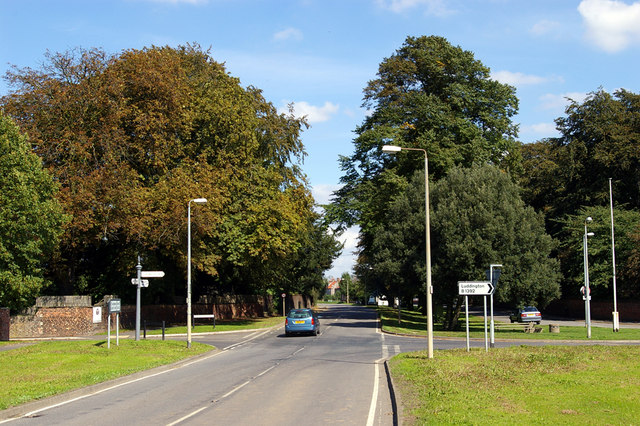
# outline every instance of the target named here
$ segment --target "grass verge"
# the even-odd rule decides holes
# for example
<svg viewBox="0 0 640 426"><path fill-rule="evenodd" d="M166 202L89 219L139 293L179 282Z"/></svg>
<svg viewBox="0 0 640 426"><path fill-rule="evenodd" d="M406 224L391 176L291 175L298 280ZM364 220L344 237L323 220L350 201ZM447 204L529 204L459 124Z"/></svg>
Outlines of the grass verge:
<svg viewBox="0 0 640 426"><path fill-rule="evenodd" d="M379 307L378 311L381 319L381 323L384 331L395 333L420 336L426 336L426 317L417 311L402 310L400 326L398 322L397 309ZM495 339L535 339L558 340L587 340L585 326L560 326L560 333L549 333L548 326L542 326L542 333L526 333L521 330L509 330L511 323L497 323L494 333ZM613 332L611 328L597 327L592 327L592 335L591 340L640 340L640 329L622 329L618 332ZM460 320L461 329L454 331L443 330L442 324L434 323L434 336L466 338L466 333L464 316ZM470 316L470 338L484 338L484 317Z"/></svg>
<svg viewBox="0 0 640 426"><path fill-rule="evenodd" d="M636 424L640 415L640 365L637 361L640 354L640 346L552 346L538 347L520 346L487 351L479 350L467 351L463 350L438 351L434 359L428 359L425 351L401 354L390 360L390 368L403 409L404 424L519 424L523 423L546 424Z"/></svg>
<svg viewBox="0 0 640 426"><path fill-rule="evenodd" d="M211 324L210 320L198 320L200 323L209 321L208 325L203 324L195 325L192 329L192 333L218 332L227 331L238 331L242 330L267 328L284 324L284 317L280 316L276 317L271 317L251 319L224 320L218 321L217 319L215 329ZM187 334L187 326L177 326L175 327L168 327L164 330L166 334ZM155 335L163 333L161 329L154 328L153 330L147 329L147 335Z"/></svg>
<svg viewBox="0 0 640 426"><path fill-rule="evenodd" d="M38 399L47 397L112 379L173 362L212 350L211 346L193 342L191 349L187 349L184 342L149 340L121 340L118 347L112 339L111 349L107 349L107 341L47 341L7 351L0 352L0 392L0 410Z"/></svg>

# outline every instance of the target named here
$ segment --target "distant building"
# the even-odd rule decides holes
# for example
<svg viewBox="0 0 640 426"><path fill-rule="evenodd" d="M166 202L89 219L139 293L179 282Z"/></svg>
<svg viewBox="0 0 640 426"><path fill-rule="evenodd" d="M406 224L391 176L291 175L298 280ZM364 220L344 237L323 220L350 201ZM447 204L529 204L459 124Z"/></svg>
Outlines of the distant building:
<svg viewBox="0 0 640 426"><path fill-rule="evenodd" d="M329 278L325 293L325 295L330 296L334 296L336 292L336 291L340 289L340 285L341 279L339 278Z"/></svg>

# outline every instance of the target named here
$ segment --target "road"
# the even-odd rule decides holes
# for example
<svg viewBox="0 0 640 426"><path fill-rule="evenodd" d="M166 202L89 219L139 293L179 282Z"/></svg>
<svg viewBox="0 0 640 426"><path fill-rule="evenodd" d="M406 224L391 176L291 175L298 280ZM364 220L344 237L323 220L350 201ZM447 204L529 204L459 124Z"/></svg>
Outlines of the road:
<svg viewBox="0 0 640 426"><path fill-rule="evenodd" d="M362 307L328 306L321 313L321 335L285 337L283 328L241 333L194 336L195 341L215 345L219 351L196 359L177 368L160 370L150 375L123 381L87 393L74 400L59 398L50 402L51 406L40 407L25 417L13 420L9 424L26 425L95 425L118 424L177 425L231 424L290 425L299 424L394 425L392 404L382 358L393 355L402 349L397 344L388 345L377 329L376 312Z"/></svg>
<svg viewBox="0 0 640 426"><path fill-rule="evenodd" d="M426 349L426 339L381 334L377 328L376 311L363 307L325 305L320 310L321 332L319 336L285 337L283 327L259 331L194 335L194 341L214 345L217 351L168 367L156 369L45 400L0 412L0 422L21 425L94 425L120 424L155 425L248 425L291 425L303 423L307 425L341 424L346 425L393 425L395 421L392 399L383 361L399 353ZM433 342L436 349L465 348L465 340L437 338ZM525 341L496 341L497 348L518 344L539 345L568 343L529 340ZM471 340L471 347L484 347L484 339ZM597 344L597 342L576 342L572 344Z"/></svg>

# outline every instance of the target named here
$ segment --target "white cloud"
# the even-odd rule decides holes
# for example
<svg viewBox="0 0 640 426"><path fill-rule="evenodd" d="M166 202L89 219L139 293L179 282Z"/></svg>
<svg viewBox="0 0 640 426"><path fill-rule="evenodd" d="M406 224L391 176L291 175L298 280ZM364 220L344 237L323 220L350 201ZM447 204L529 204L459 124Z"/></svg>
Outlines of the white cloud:
<svg viewBox="0 0 640 426"><path fill-rule="evenodd" d="M528 141L532 141L547 137L552 137L559 136L559 132L557 131L555 123L536 123L538 124L524 125L520 126L520 136L522 140Z"/></svg>
<svg viewBox="0 0 640 426"><path fill-rule="evenodd" d="M313 185L312 192L315 202L319 204L328 204L334 192L340 189L341 185L321 184Z"/></svg>
<svg viewBox="0 0 640 426"><path fill-rule="evenodd" d="M359 233L359 226L349 228L338 238L344 245L344 247L341 256L333 261L332 268L325 273L325 276L340 277L345 271L353 275L353 269L357 261L357 256L356 252Z"/></svg>
<svg viewBox="0 0 640 426"><path fill-rule="evenodd" d="M297 102L293 104L294 109L293 113L295 117L306 117L309 123L315 123L327 121L331 118L331 116L337 113L340 106L327 101L321 106L315 106L303 101L300 102ZM279 108L279 113L286 113L288 112L286 108ZM286 105L290 102L285 101Z"/></svg>
<svg viewBox="0 0 640 426"><path fill-rule="evenodd" d="M517 72L503 71L491 72L491 78L500 82L501 83L517 86L540 84L550 80L547 78L534 75Z"/></svg>
<svg viewBox="0 0 640 426"><path fill-rule="evenodd" d="M556 33L562 29L561 23L554 21L546 20L542 20L533 25L533 27L529 30L533 34L539 36Z"/></svg>
<svg viewBox="0 0 640 426"><path fill-rule="evenodd" d="M274 34L273 39L276 41L284 41L288 40L301 41L303 38L303 33L299 29L293 28L288 28L278 32Z"/></svg>
<svg viewBox="0 0 640 426"><path fill-rule="evenodd" d="M396 13L402 13L414 8L421 6L426 6L426 15L432 15L440 17L450 15L455 13L455 10L449 8L446 4L446 0L376 0L378 6Z"/></svg>
<svg viewBox="0 0 640 426"><path fill-rule="evenodd" d="M587 98L588 94L583 92L568 92L570 93L558 94L546 94L540 97L541 105L542 109L548 110L552 110L560 113L564 112L565 108L572 100L580 103Z"/></svg>
<svg viewBox="0 0 640 426"><path fill-rule="evenodd" d="M587 30L586 37L591 40L599 47L608 52L617 52L622 50L634 43L640 44L640 1L636 1L631 4L616 0L583 0L578 7L578 11L582 16Z"/></svg>

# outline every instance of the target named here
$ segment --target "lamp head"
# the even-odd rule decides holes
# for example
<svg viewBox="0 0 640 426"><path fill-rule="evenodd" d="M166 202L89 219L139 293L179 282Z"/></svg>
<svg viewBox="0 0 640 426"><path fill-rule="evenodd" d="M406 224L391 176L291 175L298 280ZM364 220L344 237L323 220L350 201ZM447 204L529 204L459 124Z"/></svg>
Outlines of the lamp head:
<svg viewBox="0 0 640 426"><path fill-rule="evenodd" d="M205 198L198 198L196 199L190 200L197 204L202 204L207 203L208 200Z"/></svg>
<svg viewBox="0 0 640 426"><path fill-rule="evenodd" d="M593 217L588 216L585 221L587 223L591 223L593 219L591 218Z"/></svg>
<svg viewBox="0 0 640 426"><path fill-rule="evenodd" d="M398 146L392 145L385 145L382 147L382 151L388 153L393 153L400 152L402 148Z"/></svg>
<svg viewBox="0 0 640 426"><path fill-rule="evenodd" d="M592 232L588 232L586 235L588 236L586 237L592 237L596 235Z"/></svg>

